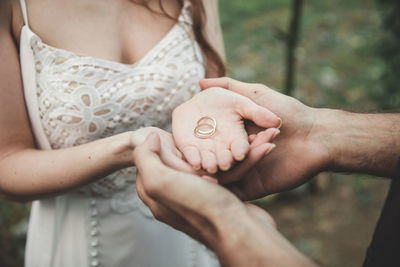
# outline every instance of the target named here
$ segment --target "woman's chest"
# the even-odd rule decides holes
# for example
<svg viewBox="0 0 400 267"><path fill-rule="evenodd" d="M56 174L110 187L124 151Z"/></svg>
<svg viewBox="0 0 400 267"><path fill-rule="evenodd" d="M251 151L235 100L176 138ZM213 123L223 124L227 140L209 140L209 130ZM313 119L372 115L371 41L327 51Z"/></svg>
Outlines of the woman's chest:
<svg viewBox="0 0 400 267"><path fill-rule="evenodd" d="M148 1L155 12L143 5L138 4L133 0L101 0L97 1L89 0L73 0L69 1L59 0L26 0L27 10L30 27L41 39L45 43L51 46L61 48L75 53L127 64L133 64L139 60L166 35L176 22L173 18L178 18L182 8L176 0L170 1L162 1L163 6L172 17L165 16L160 8L157 1ZM18 16L22 22L17 25L23 25L22 16ZM20 13L20 8L15 9Z"/></svg>
<svg viewBox="0 0 400 267"><path fill-rule="evenodd" d="M128 65L91 57L79 56L68 51L48 46L35 37L30 40L35 60L36 76L36 92L41 123L50 145L53 149L78 145L108 136L146 126L168 127L173 109L180 104L189 99L199 91L198 82L204 75L203 59L198 45L193 41L185 30L178 28L169 34L136 64Z"/></svg>

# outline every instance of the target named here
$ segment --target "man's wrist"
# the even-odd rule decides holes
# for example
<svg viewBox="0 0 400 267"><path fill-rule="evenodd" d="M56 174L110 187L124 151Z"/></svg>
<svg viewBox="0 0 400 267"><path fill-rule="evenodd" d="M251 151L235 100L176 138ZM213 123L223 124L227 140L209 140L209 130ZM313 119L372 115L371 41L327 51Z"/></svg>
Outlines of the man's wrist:
<svg viewBox="0 0 400 267"><path fill-rule="evenodd" d="M272 266L309 267L316 266L313 262L300 252L293 246L280 234L266 217L260 215L256 216L244 208L243 212L233 213L229 216L221 217L219 221L216 225L219 230L219 239L218 246L213 248L218 255L222 265L233 266L261 266L265 267Z"/></svg>
<svg viewBox="0 0 400 267"><path fill-rule="evenodd" d="M314 129L314 135L316 139L327 151L327 157L325 170L341 172L357 172L389 177L393 177L399 168L400 140L400 119L398 114L361 114L348 112L340 110L326 109L318 109Z"/></svg>

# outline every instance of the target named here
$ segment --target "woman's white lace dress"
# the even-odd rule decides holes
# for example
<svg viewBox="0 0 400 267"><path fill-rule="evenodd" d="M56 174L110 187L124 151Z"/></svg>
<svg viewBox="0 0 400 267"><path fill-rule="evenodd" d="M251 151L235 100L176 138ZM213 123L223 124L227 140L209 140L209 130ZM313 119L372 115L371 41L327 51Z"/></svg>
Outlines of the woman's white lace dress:
<svg viewBox="0 0 400 267"><path fill-rule="evenodd" d="M154 126L169 130L172 110L181 103L189 99L199 91L197 83L205 74L202 52L194 39L191 24L190 4L186 0L177 23L163 39L136 64L129 65L77 54L45 44L29 27L25 2L20 0L25 22L21 35L20 46L21 65L26 103L36 142L41 149L60 149L86 143L98 139L147 126ZM48 199L34 202L32 206L26 251L26 267L82 267L93 266L116 267L140 267L219 266L215 256L203 246L181 233L155 220L149 210L138 197L135 187L135 168L128 168L114 173L96 182L74 192Z"/></svg>

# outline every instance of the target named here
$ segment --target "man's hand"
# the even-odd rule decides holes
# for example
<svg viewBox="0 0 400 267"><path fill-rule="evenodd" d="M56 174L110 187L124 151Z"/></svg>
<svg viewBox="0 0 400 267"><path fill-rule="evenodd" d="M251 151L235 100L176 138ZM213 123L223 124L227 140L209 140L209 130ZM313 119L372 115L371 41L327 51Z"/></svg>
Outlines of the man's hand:
<svg viewBox="0 0 400 267"><path fill-rule="evenodd" d="M316 266L295 248L277 231L272 218L263 210L251 204L244 204L233 194L225 188L210 182L198 176L177 171L166 166L160 159L161 147L160 137L153 132L147 137L146 141L135 149L133 155L138 171L136 186L139 196L149 207L156 219L168 224L178 230L182 231L203 243L216 252L222 266L238 267L247 266L286 266L291 267L310 266Z"/></svg>
<svg viewBox="0 0 400 267"><path fill-rule="evenodd" d="M330 109L317 109L308 107L293 98L286 96L260 84L246 84L227 78L202 80L200 84L203 89L210 87L219 86L248 97L258 105L268 108L283 120L282 132L275 141L277 148L270 154L254 166L251 164L239 166L228 173L224 174L218 179L243 199L252 199L264 196L268 194L289 189L301 184L321 171L355 172L387 177L394 177L400 173L400 114L360 114ZM251 134L255 128L248 129L250 139L255 137Z"/></svg>
<svg viewBox="0 0 400 267"><path fill-rule="evenodd" d="M257 104L270 110L279 116L283 121L283 125L281 129L281 134L273 141L278 147L254 166L246 165L244 169L242 164L226 173L222 173L219 178L220 183L224 184L242 199L246 200L258 198L276 192L291 189L303 183L317 173L327 168L329 163L329 153L325 145L324 139L317 134L315 122L320 115L316 110L305 105L295 99L282 94L271 89L261 84L250 84L244 83L228 78L221 78L217 79L208 79L200 81L200 85L203 89L218 86L240 94L249 98ZM252 139L254 133L262 129L253 126L248 128L248 133Z"/></svg>

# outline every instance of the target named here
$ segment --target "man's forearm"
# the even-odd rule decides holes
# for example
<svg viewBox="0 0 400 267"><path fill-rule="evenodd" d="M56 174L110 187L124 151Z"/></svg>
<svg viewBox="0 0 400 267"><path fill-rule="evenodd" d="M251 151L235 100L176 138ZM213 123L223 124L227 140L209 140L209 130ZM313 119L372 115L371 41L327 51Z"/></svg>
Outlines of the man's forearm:
<svg viewBox="0 0 400 267"><path fill-rule="evenodd" d="M329 153L330 161L329 169L334 171L353 172L358 172L387 177L393 177L400 173L400 114L360 114L347 112L338 110L320 109L318 113L314 128L320 141L324 143Z"/></svg>

